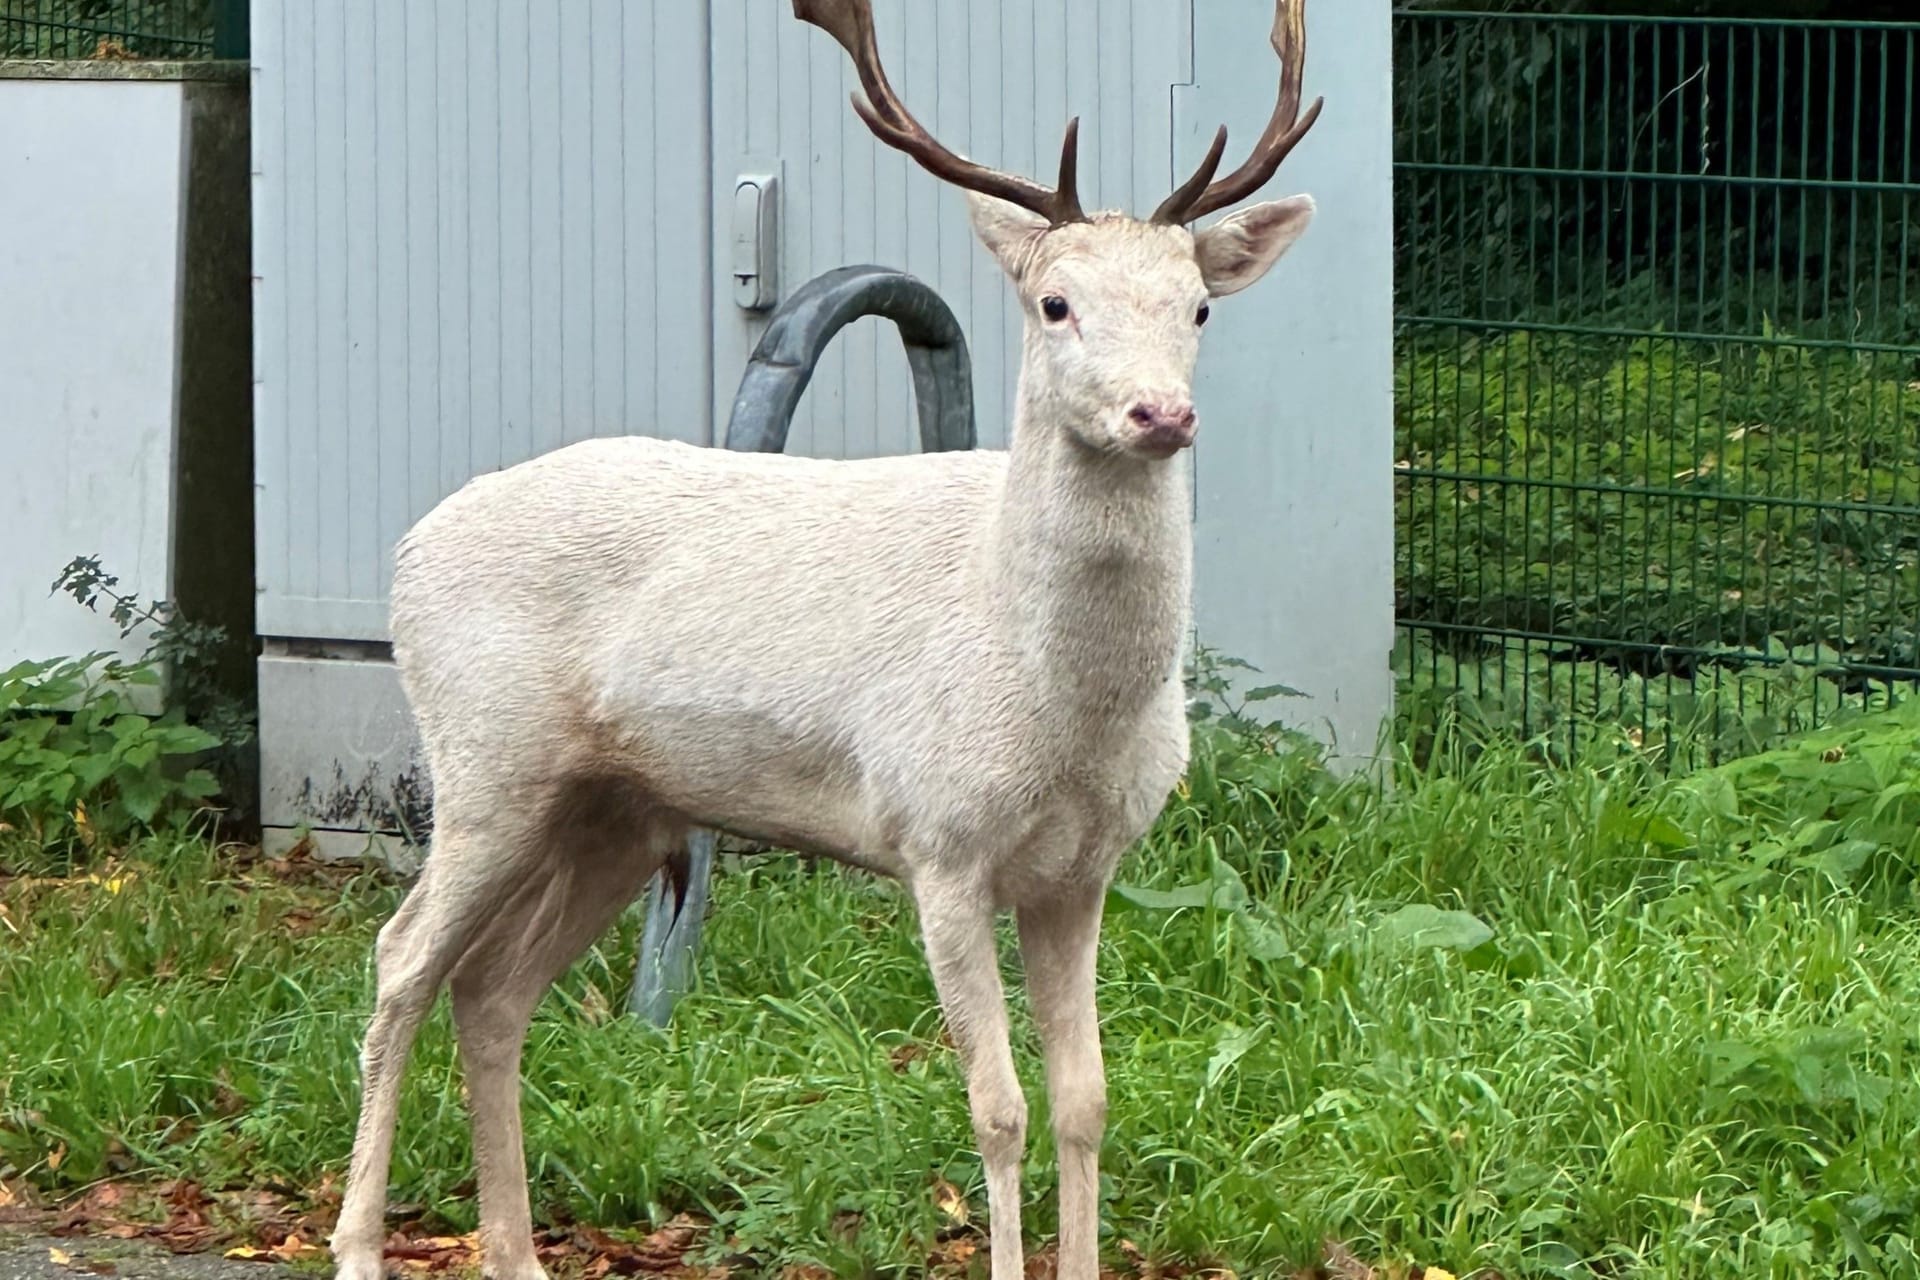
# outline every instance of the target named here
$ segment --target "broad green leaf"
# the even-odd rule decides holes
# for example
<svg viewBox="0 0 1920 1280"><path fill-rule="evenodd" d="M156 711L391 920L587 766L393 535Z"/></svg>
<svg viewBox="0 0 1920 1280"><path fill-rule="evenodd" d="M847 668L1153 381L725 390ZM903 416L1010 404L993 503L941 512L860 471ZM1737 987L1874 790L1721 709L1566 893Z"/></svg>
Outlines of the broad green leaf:
<svg viewBox="0 0 1920 1280"><path fill-rule="evenodd" d="M1663 815L1653 813L1645 819L1641 837L1646 842L1658 848L1671 851L1689 848L1694 844L1693 838L1675 822Z"/></svg>
<svg viewBox="0 0 1920 1280"><path fill-rule="evenodd" d="M113 737L118 741L125 742L145 734L151 727L152 723L147 717L139 715L125 715L116 719L110 727Z"/></svg>
<svg viewBox="0 0 1920 1280"><path fill-rule="evenodd" d="M1825 875L1840 886L1850 885L1869 860L1879 849L1878 845L1869 840L1851 839L1800 859L1800 864Z"/></svg>
<svg viewBox="0 0 1920 1280"><path fill-rule="evenodd" d="M183 795L194 798L204 798L216 795L219 791L219 785L213 774L203 769L193 769L185 773L176 784L176 789Z"/></svg>
<svg viewBox="0 0 1920 1280"><path fill-rule="evenodd" d="M1243 945L1250 956L1257 960L1270 963L1293 959L1295 954L1284 932L1277 923L1251 913L1240 913L1234 920Z"/></svg>
<svg viewBox="0 0 1920 1280"><path fill-rule="evenodd" d="M154 740L159 749L169 755L184 755L213 749L221 745L221 740L216 736L190 724L164 725L154 736Z"/></svg>
<svg viewBox="0 0 1920 1280"><path fill-rule="evenodd" d="M1210 900L1214 908L1225 911L1237 911L1242 909L1250 902L1250 896L1240 875L1230 864L1216 857L1212 867L1212 889Z"/></svg>
<svg viewBox="0 0 1920 1280"><path fill-rule="evenodd" d="M165 798L164 786L159 779L144 773L124 774L117 778L119 799L122 806L137 823L146 825L152 822Z"/></svg>
<svg viewBox="0 0 1920 1280"><path fill-rule="evenodd" d="M95 754L82 756L75 761L73 769L83 789L89 792L96 788L114 771L114 761L108 756Z"/></svg>
<svg viewBox="0 0 1920 1280"><path fill-rule="evenodd" d="M1470 951L1491 940L1495 934L1490 927L1469 912L1445 910L1426 904L1417 904L1404 907L1381 920L1377 929L1382 938L1395 945L1438 947L1456 951Z"/></svg>
<svg viewBox="0 0 1920 1280"><path fill-rule="evenodd" d="M1130 906L1152 911L1163 911L1206 906L1213 891L1212 884L1204 883L1187 885L1170 891L1164 891L1142 888L1116 883L1109 889L1109 904Z"/></svg>
<svg viewBox="0 0 1920 1280"><path fill-rule="evenodd" d="M1216 1048L1207 1065L1205 1086L1210 1091L1227 1072L1269 1033L1265 1025L1249 1029L1229 1024L1222 1028L1216 1043Z"/></svg>

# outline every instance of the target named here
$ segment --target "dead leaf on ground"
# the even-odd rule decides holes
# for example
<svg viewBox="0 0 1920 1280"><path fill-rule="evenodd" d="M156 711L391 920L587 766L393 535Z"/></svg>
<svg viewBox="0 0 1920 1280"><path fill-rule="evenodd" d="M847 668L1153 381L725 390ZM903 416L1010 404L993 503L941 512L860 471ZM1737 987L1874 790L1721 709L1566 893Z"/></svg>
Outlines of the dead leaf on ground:
<svg viewBox="0 0 1920 1280"><path fill-rule="evenodd" d="M189 1180L180 1180L170 1185L165 1193L166 1220L161 1226L144 1234L172 1252L178 1254L204 1252L220 1241L222 1235L208 1214L213 1204L201 1186Z"/></svg>
<svg viewBox="0 0 1920 1280"><path fill-rule="evenodd" d="M1379 1280L1378 1271L1356 1257L1344 1243L1330 1239L1324 1246L1325 1266L1335 1280Z"/></svg>
<svg viewBox="0 0 1920 1280"><path fill-rule="evenodd" d="M612 1006L607 996L595 983L588 981L580 1002L581 1014L590 1025L596 1026L605 1025L613 1016Z"/></svg>
<svg viewBox="0 0 1920 1280"><path fill-rule="evenodd" d="M279 928L292 937L304 937L319 931L323 927L325 922L315 910L303 906L283 911L278 918Z"/></svg>
<svg viewBox="0 0 1920 1280"><path fill-rule="evenodd" d="M478 1258L477 1236L409 1238L402 1234L396 1234L387 1241L383 1253L388 1262L398 1262L403 1270L418 1271L442 1271L476 1262Z"/></svg>
<svg viewBox="0 0 1920 1280"><path fill-rule="evenodd" d="M76 1200L64 1207L50 1233L62 1237L88 1236L130 1239L140 1236L147 1228L129 1219L137 1216L145 1206L136 1206L133 1192L121 1182L103 1182L90 1187Z"/></svg>
<svg viewBox="0 0 1920 1280"><path fill-rule="evenodd" d="M946 1265L964 1268L979 1251L979 1244L972 1238L962 1237L947 1242L939 1249L935 1256L934 1266Z"/></svg>
<svg viewBox="0 0 1920 1280"><path fill-rule="evenodd" d="M969 1209L965 1198L959 1188L936 1173L933 1178L932 1197L935 1205L954 1225L966 1225L969 1219Z"/></svg>
<svg viewBox="0 0 1920 1280"><path fill-rule="evenodd" d="M245 872L259 867L272 879L291 886L317 886L334 889L344 885L364 870L356 863L327 863L315 856L315 848L310 839L304 838L279 859L267 857L250 848L237 850L231 860L236 869Z"/></svg>
<svg viewBox="0 0 1920 1280"><path fill-rule="evenodd" d="M687 1255L700 1243L709 1228L705 1222L683 1214L640 1240L628 1240L588 1225L548 1228L534 1240L536 1258L553 1274L576 1276L583 1280L602 1280L610 1276L652 1276L685 1278L727 1275L727 1269L693 1268L687 1262ZM477 1236L416 1236L403 1229L390 1235L383 1249L387 1260L405 1274L432 1274L469 1270L479 1264L481 1250Z"/></svg>
<svg viewBox="0 0 1920 1280"><path fill-rule="evenodd" d="M230 1119L244 1112L248 1105L247 1100L233 1086L227 1070L223 1065L216 1074L213 1107L215 1114L224 1119Z"/></svg>
<svg viewBox="0 0 1920 1280"><path fill-rule="evenodd" d="M238 1260L260 1260L286 1263L325 1254L327 1250L320 1245L307 1241L297 1234L291 1234L277 1244L263 1248L240 1246L226 1250L222 1257Z"/></svg>

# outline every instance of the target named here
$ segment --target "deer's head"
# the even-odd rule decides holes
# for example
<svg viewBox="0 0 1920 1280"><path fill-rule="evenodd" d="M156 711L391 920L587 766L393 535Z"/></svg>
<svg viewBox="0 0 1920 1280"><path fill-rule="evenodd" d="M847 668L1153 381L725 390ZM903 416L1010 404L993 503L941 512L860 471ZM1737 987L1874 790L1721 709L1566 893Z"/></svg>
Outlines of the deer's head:
<svg viewBox="0 0 1920 1280"><path fill-rule="evenodd" d="M973 227L1013 281L1025 316L1028 371L1036 381L1026 389L1085 444L1100 451L1161 460L1191 445L1198 427L1190 387L1210 300L1235 293L1259 280L1306 229L1315 208L1310 197L1298 196L1249 206L1196 233L1189 225L1212 212L1237 204L1266 184L1320 115L1321 99L1301 114L1305 0L1277 0L1272 43L1283 69L1276 109L1247 162L1216 181L1227 137L1222 126L1198 170L1143 221L1122 213L1085 214L1077 192L1077 119L1067 125L1057 184L1052 187L967 160L943 146L912 117L888 82L878 56L870 0L792 0L796 16L829 32L852 56L864 93L853 95L854 110L881 141L905 153L932 174L969 192Z"/></svg>

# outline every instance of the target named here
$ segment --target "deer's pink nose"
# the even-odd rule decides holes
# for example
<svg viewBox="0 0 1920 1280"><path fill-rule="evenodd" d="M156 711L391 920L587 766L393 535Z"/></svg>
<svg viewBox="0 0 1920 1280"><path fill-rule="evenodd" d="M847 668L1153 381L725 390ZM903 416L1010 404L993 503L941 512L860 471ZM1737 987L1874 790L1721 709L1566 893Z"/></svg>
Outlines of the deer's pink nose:
<svg viewBox="0 0 1920 1280"><path fill-rule="evenodd" d="M1136 429L1135 443L1142 450L1156 455L1167 456L1193 444L1198 420L1193 405L1186 400L1138 401L1128 411L1127 417Z"/></svg>

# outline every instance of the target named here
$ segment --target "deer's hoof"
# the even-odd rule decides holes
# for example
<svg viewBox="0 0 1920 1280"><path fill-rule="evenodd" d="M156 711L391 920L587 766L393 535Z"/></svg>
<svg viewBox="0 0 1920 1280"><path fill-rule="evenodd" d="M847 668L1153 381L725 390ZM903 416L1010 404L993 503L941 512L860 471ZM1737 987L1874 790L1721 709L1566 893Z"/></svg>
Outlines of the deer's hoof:
<svg viewBox="0 0 1920 1280"><path fill-rule="evenodd" d="M482 1272L483 1280L548 1280L547 1272L535 1259L528 1257L522 1260L509 1261L504 1259L497 1265L491 1262L483 1263Z"/></svg>
<svg viewBox="0 0 1920 1280"><path fill-rule="evenodd" d="M355 1250L348 1252L336 1253L334 1280L385 1280L385 1266L380 1250L376 1248L372 1250Z"/></svg>

